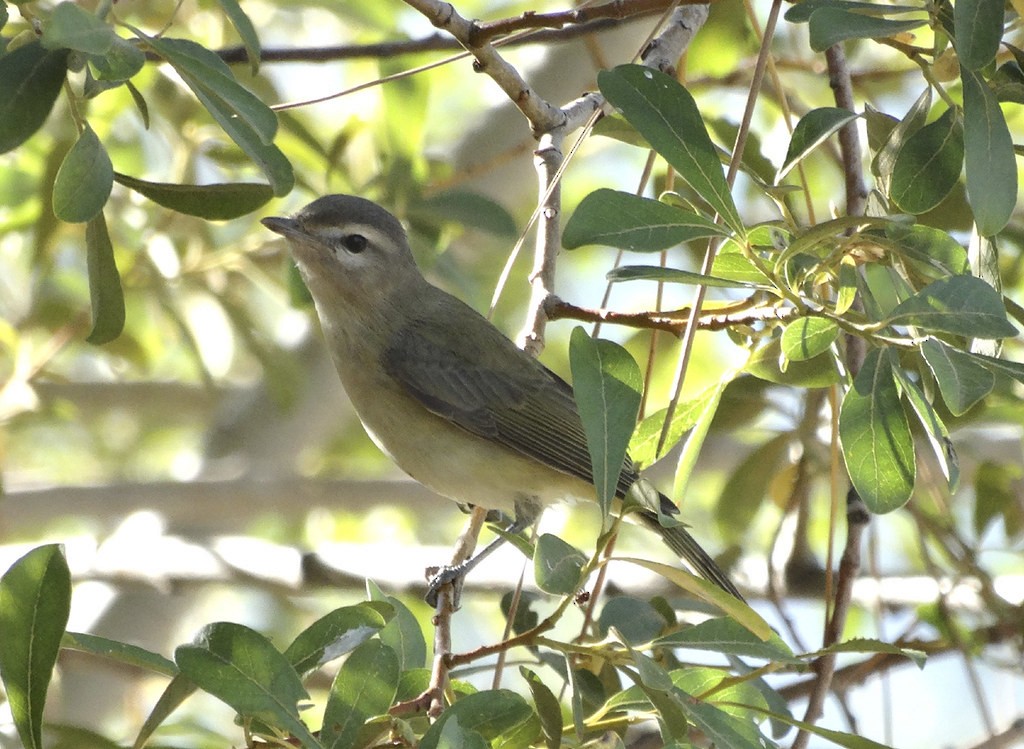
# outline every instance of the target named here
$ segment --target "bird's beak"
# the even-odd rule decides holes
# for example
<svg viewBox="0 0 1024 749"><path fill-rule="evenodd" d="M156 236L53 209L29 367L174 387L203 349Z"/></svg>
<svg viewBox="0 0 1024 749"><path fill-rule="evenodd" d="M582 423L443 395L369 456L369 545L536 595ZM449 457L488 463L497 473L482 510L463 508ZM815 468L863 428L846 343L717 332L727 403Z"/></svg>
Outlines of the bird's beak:
<svg viewBox="0 0 1024 749"><path fill-rule="evenodd" d="M301 229L299 223L293 219L281 217L266 217L260 221L266 228L287 238L303 236L305 234Z"/></svg>

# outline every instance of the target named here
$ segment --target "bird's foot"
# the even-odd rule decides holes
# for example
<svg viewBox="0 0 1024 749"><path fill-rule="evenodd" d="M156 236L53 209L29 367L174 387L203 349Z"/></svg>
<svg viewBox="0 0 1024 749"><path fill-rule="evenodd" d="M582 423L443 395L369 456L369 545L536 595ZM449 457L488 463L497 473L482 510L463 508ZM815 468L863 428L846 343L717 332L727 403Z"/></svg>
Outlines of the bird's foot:
<svg viewBox="0 0 1024 749"><path fill-rule="evenodd" d="M436 607L440 590L447 585L452 585L452 595L451 600L453 609L458 609L465 575L473 565L467 562L456 565L448 565L440 567L432 567L427 569L428 582L425 600L431 607Z"/></svg>

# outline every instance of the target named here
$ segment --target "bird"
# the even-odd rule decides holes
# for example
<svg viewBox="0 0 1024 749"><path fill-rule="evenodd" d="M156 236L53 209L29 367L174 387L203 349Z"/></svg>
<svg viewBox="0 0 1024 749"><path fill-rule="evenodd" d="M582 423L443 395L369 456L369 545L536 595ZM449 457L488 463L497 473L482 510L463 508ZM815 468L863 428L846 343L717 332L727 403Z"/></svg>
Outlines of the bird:
<svg viewBox="0 0 1024 749"><path fill-rule="evenodd" d="M333 194L316 199L290 217L265 217L261 224L286 239L301 276L311 294L326 344L348 396L369 438L407 474L436 493L459 503L499 511L513 518L513 533L530 526L546 506L560 501L596 500L587 440L570 384L516 345L475 309L428 281L416 265L403 224L382 206L360 196ZM680 522L661 523L655 510L645 508L629 515L660 535L669 548L698 574L741 601L743 597L727 575ZM621 500L640 477L628 455L617 480L616 495ZM432 581L428 601L436 600L436 587L465 573L489 548L460 568ZM678 515L676 505L659 491L661 515Z"/></svg>

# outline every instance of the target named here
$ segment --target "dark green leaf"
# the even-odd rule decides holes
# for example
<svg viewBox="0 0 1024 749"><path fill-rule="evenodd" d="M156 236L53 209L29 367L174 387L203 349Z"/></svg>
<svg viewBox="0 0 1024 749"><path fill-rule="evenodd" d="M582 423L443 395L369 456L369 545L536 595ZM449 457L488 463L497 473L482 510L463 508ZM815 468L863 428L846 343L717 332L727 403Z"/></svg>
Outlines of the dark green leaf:
<svg viewBox="0 0 1024 749"><path fill-rule="evenodd" d="M49 51L36 41L16 49L0 58L0 153L11 151L25 141L43 125L60 91L66 75L68 51L64 49Z"/></svg>
<svg viewBox="0 0 1024 749"><path fill-rule="evenodd" d="M900 210L913 214L921 214L933 209L949 194L959 179L963 164L964 151L963 132L955 110L947 109L938 119L915 132L905 141L894 162L890 185L890 196Z"/></svg>
<svg viewBox="0 0 1024 749"><path fill-rule="evenodd" d="M780 338L774 338L753 353L744 370L757 377L772 383L808 388L827 387L839 381L839 374L834 357L829 353L822 354L807 360L786 360L782 353Z"/></svg>
<svg viewBox="0 0 1024 749"><path fill-rule="evenodd" d="M706 275L696 272L673 268L657 266L620 266L609 271L606 275L607 281L620 282L639 280L651 280L670 283L679 283L697 285L702 285L713 288L738 288L747 289L764 288L754 284Z"/></svg>
<svg viewBox="0 0 1024 749"><path fill-rule="evenodd" d="M611 502L617 491L618 482L626 456L626 451L635 426L643 389L643 377L634 359L624 348L610 341L590 338L582 327L576 327L571 334L570 355L574 395L586 435L591 458L595 486L604 518L609 516Z"/></svg>
<svg viewBox="0 0 1024 749"><path fill-rule="evenodd" d="M175 660L182 674L200 688L226 703L244 717L254 718L285 730L300 741L302 745L314 749L320 745L298 717L298 702L310 699L297 674L288 661L264 636L242 625L228 622L218 622L203 627L194 644L179 646L175 651Z"/></svg>
<svg viewBox="0 0 1024 749"><path fill-rule="evenodd" d="M126 81L125 84L142 119L144 128L148 130L150 125L149 111L147 103L139 90L133 85L131 81Z"/></svg>
<svg viewBox="0 0 1024 749"><path fill-rule="evenodd" d="M565 227L562 238L563 246L569 249L591 244L598 244L640 252L659 251L693 239L728 235L726 229L703 216L663 202L619 191L602 188L589 194L582 200Z"/></svg>
<svg viewBox="0 0 1024 749"><path fill-rule="evenodd" d="M617 596L609 599L604 605L598 618L598 630L605 637L613 626L627 643L635 646L650 642L663 632L668 623L662 615L647 601L629 596Z"/></svg>
<svg viewBox="0 0 1024 749"><path fill-rule="evenodd" d="M12 716L23 746L29 749L41 749L43 711L52 674L70 611L71 587L70 574L61 546L45 545L34 549L16 561L0 580L0 672Z"/></svg>
<svg viewBox="0 0 1024 749"><path fill-rule="evenodd" d="M784 356L791 361L803 361L811 359L829 350L838 337L839 333L839 326L832 320L827 318L812 316L805 316L786 326L781 337L781 350Z"/></svg>
<svg viewBox="0 0 1024 749"><path fill-rule="evenodd" d="M990 286L982 280L970 275L960 275L931 282L914 295L897 305L889 315L887 322L893 325L911 325L927 330L985 339L1016 336L1016 329L1008 320L1001 296Z"/></svg>
<svg viewBox="0 0 1024 749"><path fill-rule="evenodd" d="M92 329L86 340L96 345L101 345L118 338L123 330L125 319L125 303L119 274L116 264L113 250L103 213L99 214L88 222L86 229L87 264L92 312Z"/></svg>
<svg viewBox="0 0 1024 749"><path fill-rule="evenodd" d="M283 654L301 676L349 652L380 631L394 615L394 608L384 601L372 601L335 609L316 621L300 633Z"/></svg>
<svg viewBox="0 0 1024 749"><path fill-rule="evenodd" d="M793 131L786 156L775 181L781 181L798 163L831 135L848 123L856 119L858 115L845 109L833 107L823 107L809 111L800 119Z"/></svg>
<svg viewBox="0 0 1024 749"><path fill-rule="evenodd" d="M821 52L833 45L850 39L867 38L875 39L889 37L909 31L926 23L926 19L897 21L850 11L829 5L814 10L809 19L809 29L810 43L813 50Z"/></svg>
<svg viewBox="0 0 1024 749"><path fill-rule="evenodd" d="M1011 136L1001 109L992 91L977 73L962 68L964 108L964 131L966 186L968 197L980 235L990 236L999 232L1007 223L1017 201L1017 169Z"/></svg>
<svg viewBox="0 0 1024 749"><path fill-rule="evenodd" d="M581 574L587 560L583 553L552 534L543 534L538 538L534 559L534 571L536 583L541 590L556 595L570 595L576 591L581 583Z"/></svg>
<svg viewBox="0 0 1024 749"><path fill-rule="evenodd" d="M957 0L953 6L955 38L955 46L961 67L976 72L992 62L995 58L1003 32L1003 22L1005 3L1001 0Z"/></svg>
<svg viewBox="0 0 1024 749"><path fill-rule="evenodd" d="M133 29L159 55L168 61L222 128L242 150L260 166L270 182L277 197L287 194L294 184L294 176L290 163L272 142L277 126L277 116L258 98L238 83L225 63L213 52L189 40L168 38L151 38Z"/></svg>
<svg viewBox="0 0 1024 749"><path fill-rule="evenodd" d="M372 717L385 714L394 700L399 680L399 661L395 652L377 640L368 640L355 649L343 664L332 685L325 709L322 728L319 737L325 749L346 749L355 745L355 741L365 722Z"/></svg>
<svg viewBox="0 0 1024 749"><path fill-rule="evenodd" d="M951 412L955 415L961 415L990 393L995 384L995 375L971 354L953 348L934 338L930 338L921 345L922 353L937 382L944 401Z"/></svg>
<svg viewBox="0 0 1024 749"><path fill-rule="evenodd" d="M705 621L660 638L655 642L656 646L677 647L704 650L737 656L757 658L772 661L797 662L796 658L792 651L776 633L772 632L768 640L764 641L737 622L730 618L720 617Z"/></svg>
<svg viewBox="0 0 1024 749"><path fill-rule="evenodd" d="M724 175L718 154L709 136L693 97L677 80L661 72L637 65L625 65L598 73L598 83L602 93L677 171L678 175L721 215L726 225L740 236L745 235L745 228L740 218Z"/></svg>
<svg viewBox="0 0 1024 749"><path fill-rule="evenodd" d="M87 124L76 142L66 155L57 173L53 188L53 213L61 220L73 223L88 222L100 213L110 194L113 182L113 169L107 152L92 129Z"/></svg>
<svg viewBox="0 0 1024 749"><path fill-rule="evenodd" d="M902 369L894 370L900 384L904 396L916 414L925 432L933 452L952 493L958 488L960 474L958 458L947 428L938 413L915 382L910 379Z"/></svg>
<svg viewBox="0 0 1024 749"><path fill-rule="evenodd" d="M258 71L261 58L261 45L256 31L251 21L239 4L238 0L216 0L222 9L241 39L247 54L251 73L255 75Z"/></svg>
<svg viewBox="0 0 1024 749"><path fill-rule="evenodd" d="M115 172L114 178L118 183L136 191L162 206L178 212L211 220L228 220L250 213L267 203L273 196L273 189L268 185L253 183L226 183L202 185L191 185L149 182Z"/></svg>
<svg viewBox="0 0 1024 749"><path fill-rule="evenodd" d="M848 471L853 485L870 510L875 513L889 512L903 506L910 497L914 486L916 471L913 440L894 379L893 370L896 355L887 348L870 351L842 402L839 425L842 447Z"/></svg>
<svg viewBox="0 0 1024 749"><path fill-rule="evenodd" d="M548 749L560 749L564 727L559 700L534 672L520 665L519 672L529 686L540 721L545 743Z"/></svg>
<svg viewBox="0 0 1024 749"><path fill-rule="evenodd" d="M44 47L54 50L67 48L88 54L103 55L109 51L117 37L112 27L93 14L81 8L73 2L61 2L56 6L44 25L41 41Z"/></svg>
<svg viewBox="0 0 1024 749"><path fill-rule="evenodd" d="M437 721L425 733L419 745L421 749L437 749L445 724L453 719L457 720L462 730L479 734L492 745L518 749L527 747L538 734L540 729L539 720L530 705L519 695L508 690L487 690L468 695L458 700L441 714Z"/></svg>
<svg viewBox="0 0 1024 749"><path fill-rule="evenodd" d="M395 614L380 632L379 639L394 650L399 658L401 670L406 671L423 667L426 662L426 644L423 633L415 616L404 604L395 597L386 595L376 584L368 579L367 588L371 602L383 602L389 604L394 610Z"/></svg>
<svg viewBox="0 0 1024 749"><path fill-rule="evenodd" d="M177 668L173 662L159 654L134 645L86 633L66 632L61 643L62 649L81 651L119 663L132 666L166 676L172 677L177 674Z"/></svg>
<svg viewBox="0 0 1024 749"><path fill-rule="evenodd" d="M789 7L784 16L785 20L791 23L803 23L808 22L812 13L822 7L840 8L851 11L856 11L871 14L889 14L921 11L919 6L882 5L869 2L858 2L854 0L802 0Z"/></svg>
<svg viewBox="0 0 1024 749"><path fill-rule="evenodd" d="M931 105L931 87L927 85L903 118L895 126L891 128L883 144L878 149L872 164L872 169L879 178L880 187L885 194L889 193L892 172L896 157L908 138L925 124Z"/></svg>

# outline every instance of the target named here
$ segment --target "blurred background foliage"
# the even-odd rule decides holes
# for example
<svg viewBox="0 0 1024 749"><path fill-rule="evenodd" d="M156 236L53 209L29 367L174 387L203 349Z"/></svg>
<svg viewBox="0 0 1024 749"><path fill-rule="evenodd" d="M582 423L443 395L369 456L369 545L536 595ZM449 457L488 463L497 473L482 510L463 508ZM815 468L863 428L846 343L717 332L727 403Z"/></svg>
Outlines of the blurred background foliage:
<svg viewBox="0 0 1024 749"><path fill-rule="evenodd" d="M58 168L77 137L76 119L87 119L118 173L152 182L193 185L265 181L262 173L211 118L172 67L149 59L131 83L84 97L84 74L73 73L41 130L0 160L0 567L41 541L64 541L76 581L71 626L168 652L208 620L241 621L271 635L291 632L342 602L362 599L364 576L404 596L426 625L429 615L417 592L421 567L441 560L463 521L456 508L407 483L367 440L342 393L284 246L257 224L260 216L290 213L322 193L352 192L380 202L404 219L427 277L485 311L503 264L536 204L533 140L519 112L465 59L330 100L280 111L275 144L291 163L296 187L244 216L216 222L169 210L116 183L103 211L124 293L124 332L103 345L92 344L85 224L58 221L51 202ZM949 420L964 471L960 490L951 496L926 462L921 487L908 509L873 520L868 569L879 585L858 595L849 635L949 637L958 666L893 678L909 688L867 686L853 695L853 712L887 706L889 718L866 717L869 734L902 746L964 744L1024 713L1019 634L984 639L983 625L1020 619L1024 488L1019 386L1006 382L987 403ZM822 572L831 520L828 435L812 431L802 443L816 469L802 506L789 507L798 456L769 441L777 434L805 428L803 392L746 376L729 387L686 497L677 497L697 538L728 560L755 602L767 593L768 571L790 586L787 603L808 649L818 640ZM330 61L274 61L275 50L428 38L436 32L402 2L250 2L243 3L265 51L262 65L231 64L236 79L268 105L321 97L428 63L459 50L359 55ZM717 143L728 150L744 103L766 8L721 0L679 68ZM806 25L782 22L774 42L773 70L757 107L747 161L773 171L784 159L793 121L815 108L834 104L822 58L808 47ZM657 17L649 16L591 37L507 48L507 57L549 101L559 106L596 87L597 71L633 58ZM131 734L163 685L65 654L49 709L57 722ZM865 120L868 141L904 115L923 88L922 70L894 47L856 39L846 45L858 100L883 113ZM122 0L110 12L124 24L224 51L242 41L220 2L159 4ZM647 152L597 135L584 142L563 178L565 216L596 187L636 190ZM613 250L593 247L561 255L556 293L580 307L599 308ZM601 333L624 344L642 364L657 351L649 382L648 413L667 403L677 343L667 336L606 326ZM802 163L809 201L820 221L843 204L843 173L832 141ZM746 359L724 333L701 332L684 393L693 397ZM455 636L468 647L501 635L497 596L470 593ZM530 253L522 254L500 298L494 322L514 337L529 295ZM1018 209L1001 235L998 273L1004 294L1019 301L1024 233ZM214 744L228 708L198 699L175 723L190 745ZM961 182L922 221L968 241L972 219ZM595 513L582 509L550 512L544 527L587 549L600 526ZM47 2L4 6L3 46L10 50L54 9ZM562 8L557 3L464 1L457 8L466 17L495 18ZM644 282L615 287L609 306L624 311L652 309L657 286ZM734 194L748 225L776 216L749 180L741 178ZM566 376L569 321L550 325L544 362ZM506 590L515 582L499 561L470 590ZM619 589L658 591L657 580L612 577ZM1003 107L1015 140L1023 130L1019 100ZM957 75L941 57L923 68L941 82ZM671 485L672 457L651 469L655 483ZM669 284L663 307L683 306L689 294ZM664 555L629 532L621 548ZM677 247L672 264L694 265L696 252ZM1020 20L1011 13L1006 40L1021 44ZM924 729L921 713L959 717ZM1009 341L1003 356L1019 358L1020 345ZM654 184L665 186L665 165L657 164ZM314 570L302 553L317 552Z"/></svg>

